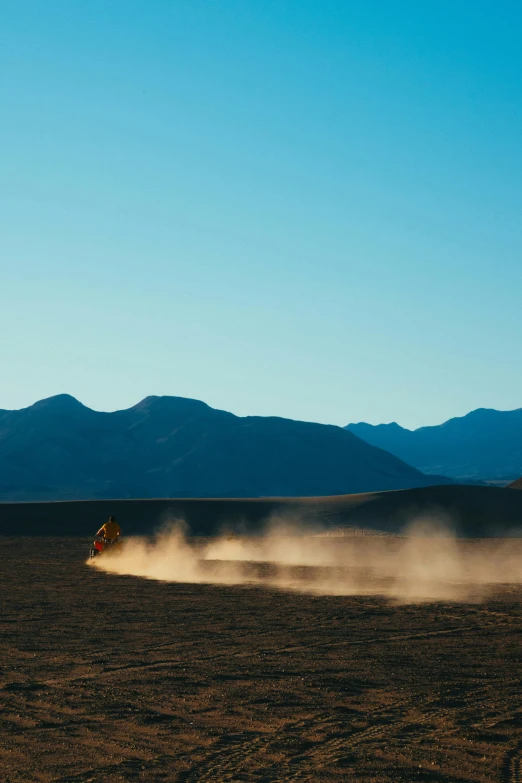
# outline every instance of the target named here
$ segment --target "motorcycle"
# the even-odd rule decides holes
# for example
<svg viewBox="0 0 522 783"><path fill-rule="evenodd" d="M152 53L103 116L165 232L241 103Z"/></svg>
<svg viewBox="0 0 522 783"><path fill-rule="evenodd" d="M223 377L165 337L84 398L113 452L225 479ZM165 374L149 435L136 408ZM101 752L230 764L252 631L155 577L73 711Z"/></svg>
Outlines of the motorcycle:
<svg viewBox="0 0 522 783"><path fill-rule="evenodd" d="M90 550L90 558L92 559L103 554L108 554L111 552L116 552L121 545L120 539L107 539L100 536L96 536Z"/></svg>

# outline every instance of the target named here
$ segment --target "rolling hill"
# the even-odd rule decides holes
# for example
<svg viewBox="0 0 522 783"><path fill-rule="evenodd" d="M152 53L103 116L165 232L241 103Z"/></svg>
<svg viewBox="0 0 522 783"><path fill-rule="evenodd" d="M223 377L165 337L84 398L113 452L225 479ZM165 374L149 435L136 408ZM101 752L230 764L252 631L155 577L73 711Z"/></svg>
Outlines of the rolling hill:
<svg viewBox="0 0 522 783"><path fill-rule="evenodd" d="M149 397L130 409L109 413L93 411L69 395L58 395L17 411L0 411L0 500L50 500L106 498L315 496L418 487L444 483L439 477L428 477L385 451L370 445L343 428L272 417L240 417L210 407L203 402L179 397Z"/></svg>
<svg viewBox="0 0 522 783"><path fill-rule="evenodd" d="M386 450L427 474L442 474L460 481L481 479L486 480L513 480L522 474L522 409L507 412L485 409L478 409L462 417L454 418L438 426L423 427L412 431L404 428L395 423L374 426L366 423L349 424L346 429L370 444Z"/></svg>
<svg viewBox="0 0 522 783"><path fill-rule="evenodd" d="M259 532L265 528L267 521L279 518L321 527L325 529L353 527L393 534L399 533L415 519L442 521L459 537L497 537L519 535L522 528L522 493L494 487L476 486L442 485L395 491L310 498L143 499L95 500L30 503L0 502L0 536L30 535L63 536L92 536L109 514L116 514L125 535L154 533L168 520L184 519L192 535L209 536L219 534L225 529L238 532Z"/></svg>

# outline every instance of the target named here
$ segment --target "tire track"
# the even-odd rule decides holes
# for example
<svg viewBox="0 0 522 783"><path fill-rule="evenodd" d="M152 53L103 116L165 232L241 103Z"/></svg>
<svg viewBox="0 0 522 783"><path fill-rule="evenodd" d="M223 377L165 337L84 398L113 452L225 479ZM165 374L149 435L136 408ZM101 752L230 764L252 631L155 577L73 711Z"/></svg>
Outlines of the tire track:
<svg viewBox="0 0 522 783"><path fill-rule="evenodd" d="M503 783L522 783L522 740L515 744L517 745L505 754L503 765Z"/></svg>
<svg viewBox="0 0 522 783"><path fill-rule="evenodd" d="M263 750L276 740L279 734L287 735L319 728L323 730L328 729L333 730L338 724L330 713L323 712L309 718L300 720L287 724L277 731L270 732L252 741L247 739L235 744L234 749L230 751L230 745L224 738L220 743L220 749L187 773L182 779L183 783L199 783L204 780L213 783L232 780L235 773L244 773L244 764L252 758L259 750ZM381 714L403 703L401 699L397 701L372 711L372 715ZM302 773L298 771L297 776L278 777L278 781L297 780ZM378 727L371 727L357 733L357 737L376 731ZM294 758L310 758L309 753L297 754ZM328 741L317 746L321 748L328 744ZM336 741L344 742L345 738L341 738Z"/></svg>
<svg viewBox="0 0 522 783"><path fill-rule="evenodd" d="M405 710L415 706L415 700L406 702L398 701L376 712L383 716L390 710L398 716L385 723L370 726L366 729L346 736L337 737L319 744L316 749L304 755L303 759L309 759L308 770L299 770L288 776L280 778L280 783L306 783L306 781L314 781L313 763L316 756L323 767L338 761L339 755L345 755L367 741L388 739L410 723L408 719L400 718ZM506 771L504 783L522 783L522 741L509 754L504 764ZM439 720L461 711L462 707L441 707L430 711L414 720L416 726L425 725L435 720ZM498 697L496 692L487 698L480 700L479 705L483 707L497 701ZM468 704L477 702L477 692L469 693ZM491 691L496 685L485 686L484 691ZM516 679L510 684L518 684L520 680Z"/></svg>
<svg viewBox="0 0 522 783"><path fill-rule="evenodd" d="M231 750L229 741L224 737L218 741L219 749L186 773L180 780L184 783L219 783L232 780L235 774L244 771L244 766L253 756L266 748L276 739L279 734L315 726L318 720L328 721L331 716L327 713L322 713L309 718L304 718L279 729L262 735L250 736L235 743Z"/></svg>
<svg viewBox="0 0 522 783"><path fill-rule="evenodd" d="M216 751L204 762L199 764L180 778L180 783L202 783L207 780L213 783L230 780L236 771L241 770L244 766L255 754L268 745L273 737L273 733L267 736L251 736L232 744L225 736L218 741L220 748Z"/></svg>

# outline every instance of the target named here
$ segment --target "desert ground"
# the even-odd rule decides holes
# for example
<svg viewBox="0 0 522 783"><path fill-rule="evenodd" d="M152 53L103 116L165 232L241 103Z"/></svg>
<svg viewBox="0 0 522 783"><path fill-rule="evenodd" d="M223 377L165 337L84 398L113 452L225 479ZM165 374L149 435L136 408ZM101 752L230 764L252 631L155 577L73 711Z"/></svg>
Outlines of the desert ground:
<svg viewBox="0 0 522 783"><path fill-rule="evenodd" d="M251 570L254 583L218 584L166 581L98 570L86 564L90 540L81 538L0 538L2 594L0 780L10 783L157 781L183 782L356 781L363 783L518 783L522 778L522 586L507 581L446 599L399 601L386 592L387 574L369 576L370 592L344 595L269 584L270 563L242 563L243 575ZM488 552L492 542L459 543L461 549ZM310 575L304 567L295 566L295 582L306 582ZM336 552L342 542L330 541Z"/></svg>

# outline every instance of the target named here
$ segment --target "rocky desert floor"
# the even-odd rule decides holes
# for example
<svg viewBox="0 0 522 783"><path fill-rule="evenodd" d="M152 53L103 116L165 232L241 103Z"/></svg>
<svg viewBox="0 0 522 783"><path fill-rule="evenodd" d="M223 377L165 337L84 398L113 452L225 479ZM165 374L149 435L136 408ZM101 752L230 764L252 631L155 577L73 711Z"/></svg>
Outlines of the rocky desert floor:
<svg viewBox="0 0 522 783"><path fill-rule="evenodd" d="M0 539L1 581L0 780L9 783L163 781L182 783L250 781L396 783L520 783L522 776L522 586L500 583L482 599L399 604L378 595L319 595L248 584L230 586L165 582L103 572L87 567L88 539L4 538Z"/></svg>

